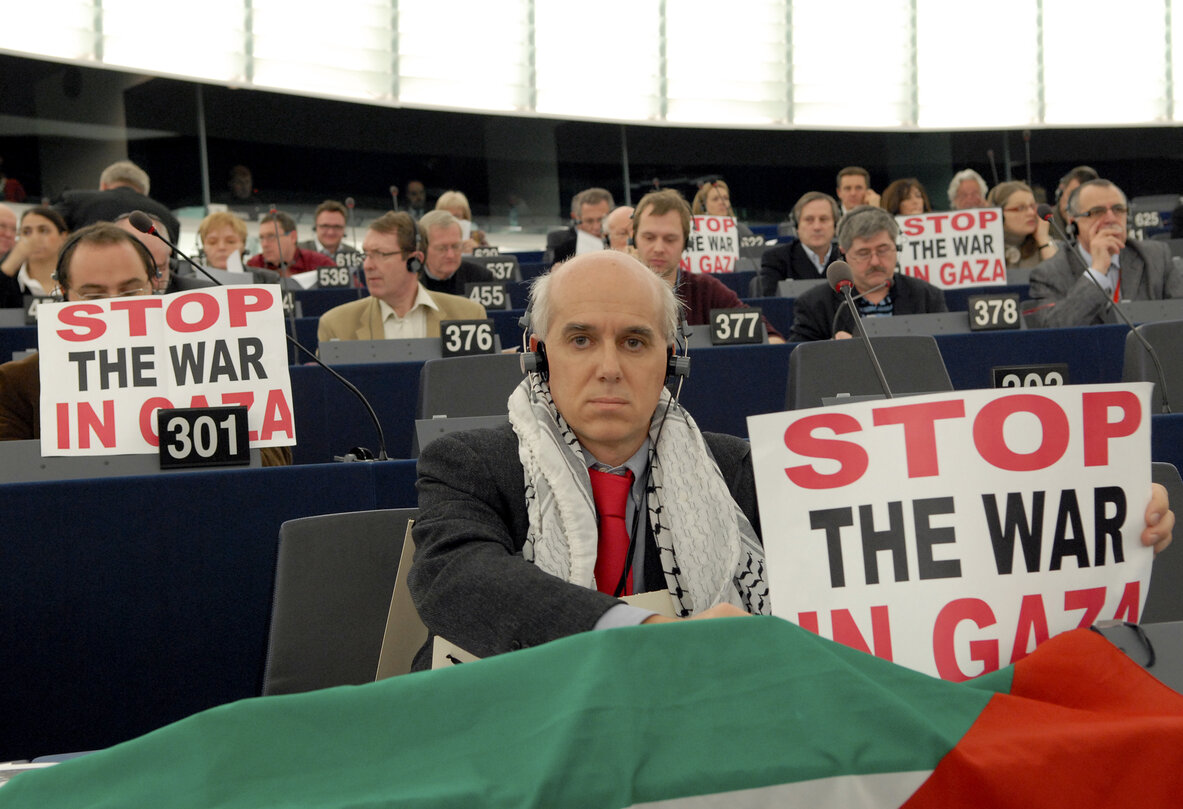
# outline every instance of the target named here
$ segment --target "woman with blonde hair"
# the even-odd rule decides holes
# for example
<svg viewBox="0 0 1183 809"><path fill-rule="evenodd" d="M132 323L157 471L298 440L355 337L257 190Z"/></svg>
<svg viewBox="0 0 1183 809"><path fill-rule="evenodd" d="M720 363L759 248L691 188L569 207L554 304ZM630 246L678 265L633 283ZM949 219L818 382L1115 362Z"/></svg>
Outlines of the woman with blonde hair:
<svg viewBox="0 0 1183 809"><path fill-rule="evenodd" d="M455 190L448 190L443 193L437 201L435 209L448 211L457 219L461 221L461 230L466 236L462 245L462 253L471 254L475 247L482 247L489 246L486 236L483 231L478 230L472 220L471 208L467 198L463 192Z"/></svg>

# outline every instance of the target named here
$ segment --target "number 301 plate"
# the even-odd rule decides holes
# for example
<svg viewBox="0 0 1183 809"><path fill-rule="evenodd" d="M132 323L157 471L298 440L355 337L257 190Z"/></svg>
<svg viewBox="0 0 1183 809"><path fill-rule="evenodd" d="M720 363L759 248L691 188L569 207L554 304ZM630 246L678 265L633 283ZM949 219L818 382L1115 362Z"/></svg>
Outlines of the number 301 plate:
<svg viewBox="0 0 1183 809"><path fill-rule="evenodd" d="M246 406L162 409L157 411L157 420L161 468L185 468L192 467L249 465L250 459L247 412Z"/></svg>

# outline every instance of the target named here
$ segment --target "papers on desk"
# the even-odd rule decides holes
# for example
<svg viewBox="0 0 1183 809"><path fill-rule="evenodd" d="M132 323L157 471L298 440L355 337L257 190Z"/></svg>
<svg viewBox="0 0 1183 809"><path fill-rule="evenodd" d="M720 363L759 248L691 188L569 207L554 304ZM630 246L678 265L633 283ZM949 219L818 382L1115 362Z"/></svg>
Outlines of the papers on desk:
<svg viewBox="0 0 1183 809"><path fill-rule="evenodd" d="M30 770L41 769L52 766L58 762L34 763L26 763L12 763L0 764L0 787L2 787L10 780L17 775Z"/></svg>

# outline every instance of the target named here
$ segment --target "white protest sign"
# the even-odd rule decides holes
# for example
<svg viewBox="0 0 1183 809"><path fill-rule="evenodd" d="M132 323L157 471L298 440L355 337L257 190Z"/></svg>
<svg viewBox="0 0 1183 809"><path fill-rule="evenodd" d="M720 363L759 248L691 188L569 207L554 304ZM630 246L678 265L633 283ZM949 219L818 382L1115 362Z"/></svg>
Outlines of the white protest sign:
<svg viewBox="0 0 1183 809"><path fill-rule="evenodd" d="M217 287L158 296L141 296L43 305L38 324L41 388L42 455L144 454L158 452L155 411L160 408L246 405L251 447L295 445L290 383L280 289L277 285Z"/></svg>
<svg viewBox="0 0 1183 809"><path fill-rule="evenodd" d="M901 239L899 261L902 273L920 278L944 289L971 286L1004 285L1006 281L1005 248L1000 208L984 208L949 212L938 212L896 217Z"/></svg>
<svg viewBox="0 0 1183 809"><path fill-rule="evenodd" d="M680 264L682 272L707 273L734 273L739 255L739 234L736 220L731 217L696 215L692 221L692 228Z"/></svg>
<svg viewBox="0 0 1183 809"><path fill-rule="evenodd" d="M1139 542L1150 491L1150 384L1047 387L1038 393L977 390L882 400L748 418L773 613L829 638L945 679L962 680L1008 665L1057 632L1114 618L1137 621L1145 601L1153 552Z"/></svg>

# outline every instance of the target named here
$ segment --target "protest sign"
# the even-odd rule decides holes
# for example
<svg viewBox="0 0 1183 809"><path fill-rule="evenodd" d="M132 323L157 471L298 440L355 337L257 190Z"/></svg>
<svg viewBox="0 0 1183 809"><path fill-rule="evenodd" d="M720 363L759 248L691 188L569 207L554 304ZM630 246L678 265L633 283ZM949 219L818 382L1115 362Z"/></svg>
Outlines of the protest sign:
<svg viewBox="0 0 1183 809"><path fill-rule="evenodd" d="M160 408L246 405L251 447L295 445L290 383L279 286L214 287L159 296L143 296L42 305L38 326L41 384L41 442L43 455L130 454L158 452L155 411Z"/></svg>
<svg viewBox="0 0 1183 809"><path fill-rule="evenodd" d="M1000 208L986 208L947 212L938 212L896 217L901 239L899 261L902 272L946 289L969 286L1004 285L1006 281L1005 248Z"/></svg>
<svg viewBox="0 0 1183 809"><path fill-rule="evenodd" d="M692 218L692 228L680 264L681 272L708 273L734 273L739 255L739 234L736 220L730 217L699 215Z"/></svg>
<svg viewBox="0 0 1183 809"><path fill-rule="evenodd" d="M875 401L748 418L773 612L819 634L944 679L961 680L1011 664L1053 634L1104 619L1137 621L1145 601L1153 552L1139 543L1150 490L1149 384L1046 387L1037 392L975 390Z"/></svg>

